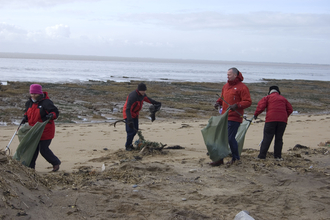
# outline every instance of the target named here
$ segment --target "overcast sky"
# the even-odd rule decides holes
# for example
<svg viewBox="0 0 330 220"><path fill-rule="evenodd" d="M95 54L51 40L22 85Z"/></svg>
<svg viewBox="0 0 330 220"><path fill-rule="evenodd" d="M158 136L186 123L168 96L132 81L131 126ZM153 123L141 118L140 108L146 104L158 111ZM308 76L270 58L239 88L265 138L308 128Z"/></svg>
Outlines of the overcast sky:
<svg viewBox="0 0 330 220"><path fill-rule="evenodd" d="M229 61L285 62L292 63L317 63L330 64L330 0L173 0L0 0L0 52L11 52L105 56L186 59L218 60Z"/></svg>

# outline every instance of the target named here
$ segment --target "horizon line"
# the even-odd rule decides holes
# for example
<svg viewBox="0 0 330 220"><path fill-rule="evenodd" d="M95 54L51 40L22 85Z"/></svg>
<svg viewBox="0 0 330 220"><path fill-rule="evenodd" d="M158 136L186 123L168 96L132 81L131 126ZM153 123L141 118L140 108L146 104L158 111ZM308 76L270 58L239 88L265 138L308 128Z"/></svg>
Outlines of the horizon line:
<svg viewBox="0 0 330 220"><path fill-rule="evenodd" d="M159 62L184 63L196 62L201 63L215 64L233 62L249 63L250 64L254 63L277 64L290 64L311 65L330 65L330 64L325 64L303 63L293 63L281 62L247 61L235 61L213 60L191 59L167 58L161 58L139 57L124 57L110 56L88 55L83 55L61 54L53 54L33 53L11 52L0 52L0 58L28 59L40 59L63 60L79 60L102 61L121 61L125 62L129 61L134 62L144 62L148 61Z"/></svg>

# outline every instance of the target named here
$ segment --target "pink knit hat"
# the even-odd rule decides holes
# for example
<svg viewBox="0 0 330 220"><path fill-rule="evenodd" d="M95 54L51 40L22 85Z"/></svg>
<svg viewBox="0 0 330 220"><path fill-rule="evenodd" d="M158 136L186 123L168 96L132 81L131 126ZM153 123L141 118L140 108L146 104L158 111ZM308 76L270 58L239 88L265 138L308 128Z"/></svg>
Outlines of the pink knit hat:
<svg viewBox="0 0 330 220"><path fill-rule="evenodd" d="M42 86L38 84L31 84L30 87L30 94L43 94L42 90Z"/></svg>

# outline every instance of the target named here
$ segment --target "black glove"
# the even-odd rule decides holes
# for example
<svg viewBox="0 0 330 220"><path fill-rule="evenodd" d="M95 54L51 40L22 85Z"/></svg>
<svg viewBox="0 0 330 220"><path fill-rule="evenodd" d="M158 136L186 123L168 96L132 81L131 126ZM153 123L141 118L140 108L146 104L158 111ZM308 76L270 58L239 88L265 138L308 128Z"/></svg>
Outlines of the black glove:
<svg viewBox="0 0 330 220"><path fill-rule="evenodd" d="M150 115L152 123L154 120L155 122L155 113L151 113Z"/></svg>
<svg viewBox="0 0 330 220"><path fill-rule="evenodd" d="M162 103L158 102L157 103L150 106L149 109L149 110L151 114L150 115L152 123L154 120L155 122L155 113L160 110L161 106L161 104Z"/></svg>
<svg viewBox="0 0 330 220"><path fill-rule="evenodd" d="M254 115L253 118L255 121L257 118L257 116Z"/></svg>
<svg viewBox="0 0 330 220"><path fill-rule="evenodd" d="M229 106L229 110L230 109L235 111L238 107L238 106L235 102L235 104Z"/></svg>
<svg viewBox="0 0 330 220"><path fill-rule="evenodd" d="M47 115L46 114L46 118L51 120L52 119L54 115L51 113Z"/></svg>
<svg viewBox="0 0 330 220"><path fill-rule="evenodd" d="M155 106L155 110L156 112L160 110L161 106L161 102L158 102L158 103L153 106Z"/></svg>
<svg viewBox="0 0 330 220"><path fill-rule="evenodd" d="M134 129L134 125L133 122L129 122L128 125L131 129Z"/></svg>
<svg viewBox="0 0 330 220"><path fill-rule="evenodd" d="M28 118L27 115L24 115L21 123L24 124L27 122L28 122Z"/></svg>
<svg viewBox="0 0 330 220"><path fill-rule="evenodd" d="M222 106L218 103L216 103L215 102L214 107L217 111L219 107L220 107Z"/></svg>

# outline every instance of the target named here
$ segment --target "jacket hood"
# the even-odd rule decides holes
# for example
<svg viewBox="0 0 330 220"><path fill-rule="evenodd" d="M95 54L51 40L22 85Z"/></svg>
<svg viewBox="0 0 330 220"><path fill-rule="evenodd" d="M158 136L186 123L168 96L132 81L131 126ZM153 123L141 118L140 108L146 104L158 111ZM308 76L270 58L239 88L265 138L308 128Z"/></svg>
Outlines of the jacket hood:
<svg viewBox="0 0 330 220"><path fill-rule="evenodd" d="M43 99L49 99L48 92L43 92Z"/></svg>
<svg viewBox="0 0 330 220"><path fill-rule="evenodd" d="M45 99L49 99L48 92L44 92L43 90L43 94L40 95L43 97L38 98L37 102L39 102ZM32 101L31 97L30 100Z"/></svg>
<svg viewBox="0 0 330 220"><path fill-rule="evenodd" d="M230 84L228 85L234 85L238 83L238 82L242 82L244 79L244 78L241 72L239 70L237 77L232 81L226 81Z"/></svg>

